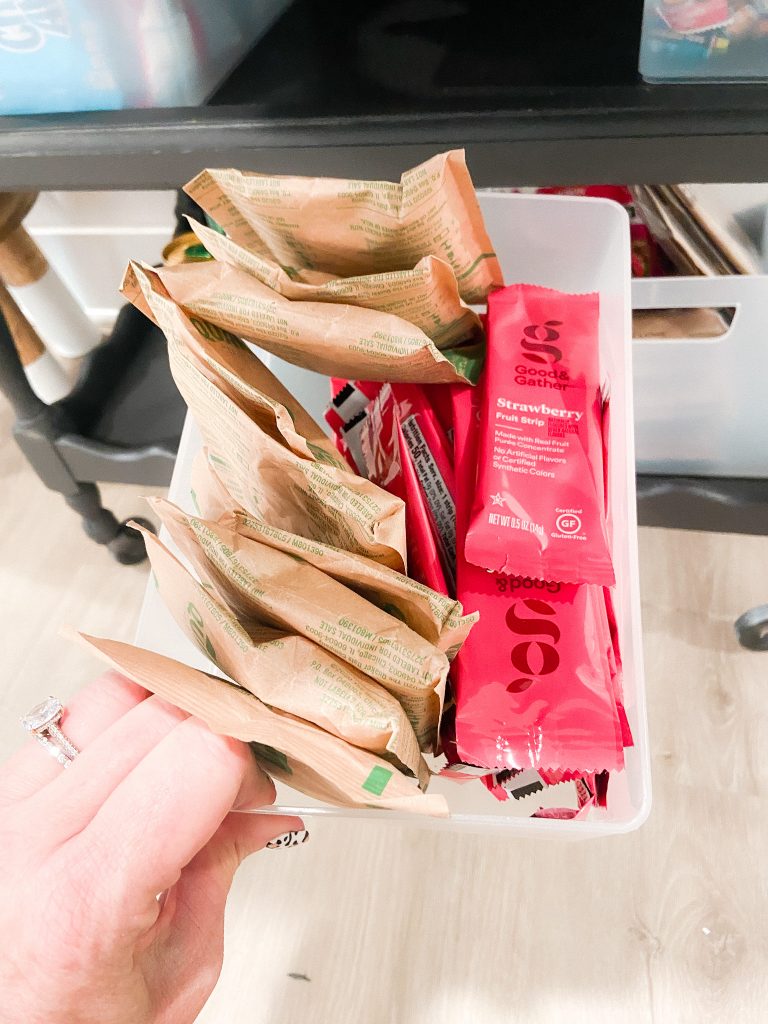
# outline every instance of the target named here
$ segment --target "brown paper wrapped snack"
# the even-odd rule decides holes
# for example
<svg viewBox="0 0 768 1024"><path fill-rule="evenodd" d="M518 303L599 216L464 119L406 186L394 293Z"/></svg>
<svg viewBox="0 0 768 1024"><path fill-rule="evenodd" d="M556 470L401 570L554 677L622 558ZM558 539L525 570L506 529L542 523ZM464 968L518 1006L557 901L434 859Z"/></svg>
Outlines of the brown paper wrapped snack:
<svg viewBox="0 0 768 1024"><path fill-rule="evenodd" d="M468 303L482 302L490 290L503 285L500 267L487 234L462 149L436 155L402 175L399 183L253 174L229 169L203 171L184 187L187 192L224 230L227 236L256 255L279 264L291 277L317 282L317 277L304 278L306 270L346 276L410 269L423 257L431 254L447 261L453 269L463 298Z"/></svg>
<svg viewBox="0 0 768 1024"><path fill-rule="evenodd" d="M210 462L207 448L201 448L193 458L190 477L190 498L193 510L203 519L218 521L230 516L235 511L244 511L230 494L214 470Z"/></svg>
<svg viewBox="0 0 768 1024"><path fill-rule="evenodd" d="M478 613L464 614L460 602L441 594L398 572L362 556L270 526L247 514L231 496L208 460L208 452L203 448L196 457L192 469L191 498L199 515L205 519L217 521L245 537L251 537L279 550L297 555L403 621L421 636L432 643L452 660L478 618Z"/></svg>
<svg viewBox="0 0 768 1024"><path fill-rule="evenodd" d="M209 253L219 261L230 264L252 275L259 281L288 299L309 302L344 303L392 314L418 327L440 350L480 336L482 330L479 316L461 300L454 272L448 263L433 256L425 256L411 269L345 278L321 274L326 279L314 284L304 280L295 280L278 264L249 252L237 243L208 227L190 220L191 227Z"/></svg>
<svg viewBox="0 0 768 1024"><path fill-rule="evenodd" d="M456 359L463 371L475 346L470 344L451 351L448 359L421 329L393 314L341 303L295 301L285 298L247 272L217 260L160 268L155 272L174 301L185 310L199 329L197 318L251 341L291 363L320 373L362 379L431 383L455 383L468 381L450 359Z"/></svg>
<svg viewBox="0 0 768 1024"><path fill-rule="evenodd" d="M447 656L398 619L307 562L257 540L245 537L224 525L189 516L169 502L158 498L149 501L185 558L204 582L208 582L245 625L254 618L269 626L299 634L374 679L399 700L411 721L422 749L432 750L443 702L448 666Z"/></svg>
<svg viewBox="0 0 768 1024"><path fill-rule="evenodd" d="M206 723L214 733L230 736L250 744L260 763L269 774L296 790L325 803L356 808L377 807L443 817L448 817L447 804L442 796L421 794L413 782L375 755L351 745L307 722L271 709L242 688L163 656L127 644L80 634L83 642L101 660L136 683Z"/></svg>
<svg viewBox="0 0 768 1024"><path fill-rule="evenodd" d="M348 466L318 424L248 346L233 335L196 318L189 318L193 329L185 333L184 342L197 359L201 370L263 430L301 456L335 465L346 470ZM137 262L129 265L122 286L122 293L156 323L156 317L142 292L142 284L151 286L155 294L161 297L168 294L156 270Z"/></svg>
<svg viewBox="0 0 768 1024"><path fill-rule="evenodd" d="M203 367L194 350L201 333L175 303L162 293L160 280L133 263L131 271L139 288L136 305L146 305L168 338L170 363L174 379L198 424L217 471L236 504L269 523L275 523L299 535L327 541L401 570L405 565L404 504L375 485L345 469L300 456L253 421L210 376L211 366Z"/></svg>
<svg viewBox="0 0 768 1024"><path fill-rule="evenodd" d="M404 767L426 785L429 775L413 729L398 701L377 683L306 638L251 621L246 629L210 591L196 581L155 536L139 527L143 534L152 569L161 597L181 629L217 667L272 708L291 713L359 747L392 759L398 768Z"/></svg>

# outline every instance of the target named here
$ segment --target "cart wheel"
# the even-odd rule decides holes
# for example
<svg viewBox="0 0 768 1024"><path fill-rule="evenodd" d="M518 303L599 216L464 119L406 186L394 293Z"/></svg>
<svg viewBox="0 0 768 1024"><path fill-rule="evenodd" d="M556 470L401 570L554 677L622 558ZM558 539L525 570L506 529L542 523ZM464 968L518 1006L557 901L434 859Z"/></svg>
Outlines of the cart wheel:
<svg viewBox="0 0 768 1024"><path fill-rule="evenodd" d="M107 546L113 556L120 564L127 565L138 564L146 559L146 551L143 539L140 533L127 525L127 520L120 525L119 531ZM144 518L134 517L132 520L154 533L156 532L154 525Z"/></svg>
<svg viewBox="0 0 768 1024"><path fill-rule="evenodd" d="M740 644L747 649L755 651L768 651L768 605L762 605L749 610L742 615L735 621L734 626Z"/></svg>

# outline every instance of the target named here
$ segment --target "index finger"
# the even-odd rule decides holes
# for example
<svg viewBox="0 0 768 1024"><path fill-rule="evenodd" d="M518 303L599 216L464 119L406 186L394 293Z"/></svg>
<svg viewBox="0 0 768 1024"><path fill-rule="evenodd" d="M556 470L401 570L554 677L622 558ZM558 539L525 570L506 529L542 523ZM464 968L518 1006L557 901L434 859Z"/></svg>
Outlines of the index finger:
<svg viewBox="0 0 768 1024"><path fill-rule="evenodd" d="M190 717L170 731L118 785L84 829L64 846L64 854L73 856L78 871L88 870L94 886L109 894L108 904L129 907L143 906L146 900L174 885L186 864L204 847L233 808L264 806L274 801L274 784L258 765L245 743L212 733L202 721Z"/></svg>

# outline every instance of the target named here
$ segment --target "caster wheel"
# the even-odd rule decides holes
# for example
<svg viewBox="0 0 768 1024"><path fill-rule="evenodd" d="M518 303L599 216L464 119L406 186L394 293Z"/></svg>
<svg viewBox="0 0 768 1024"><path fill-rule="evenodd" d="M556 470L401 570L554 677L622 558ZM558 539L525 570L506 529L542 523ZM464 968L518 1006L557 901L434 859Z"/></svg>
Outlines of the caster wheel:
<svg viewBox="0 0 768 1024"><path fill-rule="evenodd" d="M739 617L734 624L735 630L740 644L747 649L754 651L768 651L768 605L763 605L751 609Z"/></svg>
<svg viewBox="0 0 768 1024"><path fill-rule="evenodd" d="M143 539L140 533L123 522L120 526L119 531L107 546L115 560L121 564L126 565L138 564L146 559L146 551ZM156 532L153 524L147 520L136 516L134 521L152 532Z"/></svg>

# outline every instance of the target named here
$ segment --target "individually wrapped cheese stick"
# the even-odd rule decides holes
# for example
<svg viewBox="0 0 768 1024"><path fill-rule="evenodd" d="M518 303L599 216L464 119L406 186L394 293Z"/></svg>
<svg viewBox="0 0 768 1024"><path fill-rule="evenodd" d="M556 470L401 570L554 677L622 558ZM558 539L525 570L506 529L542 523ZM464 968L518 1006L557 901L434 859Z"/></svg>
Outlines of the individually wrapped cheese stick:
<svg viewBox="0 0 768 1024"><path fill-rule="evenodd" d="M226 526L188 515L169 502L156 498L149 501L176 544L202 580L207 581L244 623L253 618L271 626L303 636L374 679L399 700L413 726L422 749L429 750L433 748L444 695L448 661L444 654L401 621L309 563L257 540L245 537Z"/></svg>
<svg viewBox="0 0 768 1024"><path fill-rule="evenodd" d="M210 376L194 351L201 333L172 300L164 294L158 279L135 264L131 265L139 290L135 297L139 308L147 307L168 338L170 364L174 379L196 420L220 477L238 505L268 522L312 539L321 539L401 570L405 565L404 509L402 502L347 469L302 457L257 424Z"/></svg>
<svg viewBox="0 0 768 1024"><path fill-rule="evenodd" d="M398 701L374 681L304 637L254 622L244 625L206 588L198 583L154 535L138 527L143 534L153 572L161 597L181 629L218 668L273 708L296 715L361 748L375 752L415 775L424 786L430 776L410 723Z"/></svg>
<svg viewBox="0 0 768 1024"><path fill-rule="evenodd" d="M448 817L447 804L442 796L421 794L414 782L377 756L347 743L315 726L290 715L271 709L242 688L163 656L128 644L81 634L83 642L102 661L134 682L201 720L215 733L232 737L248 743L262 766L270 775L294 789L320 801L340 806L363 808L376 807L442 817Z"/></svg>

